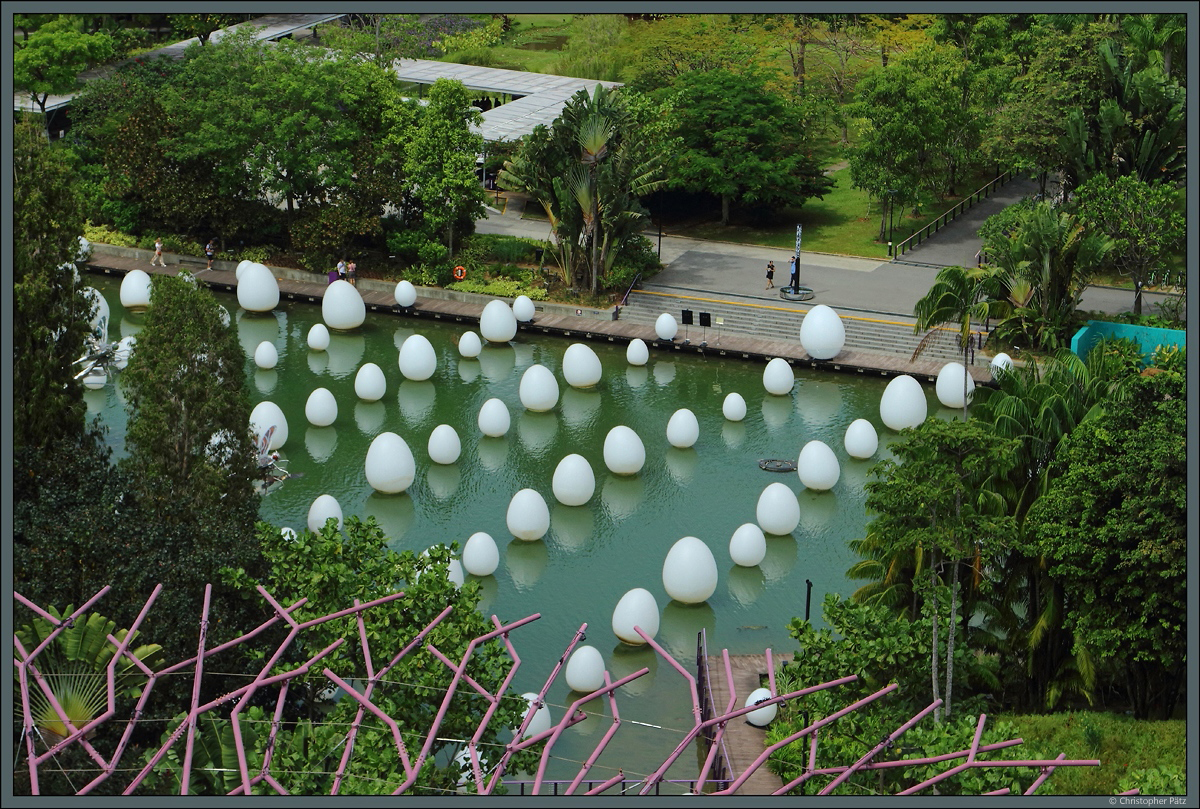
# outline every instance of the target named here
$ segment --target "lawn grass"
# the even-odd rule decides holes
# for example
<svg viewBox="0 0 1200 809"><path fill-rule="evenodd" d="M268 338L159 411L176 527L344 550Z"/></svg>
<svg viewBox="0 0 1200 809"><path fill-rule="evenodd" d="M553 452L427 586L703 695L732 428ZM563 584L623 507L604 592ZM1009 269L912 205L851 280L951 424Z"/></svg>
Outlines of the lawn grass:
<svg viewBox="0 0 1200 809"><path fill-rule="evenodd" d="M1025 742L1018 750L1027 747L1049 757L1065 752L1067 759L1098 759L1102 763L1097 767L1059 767L1051 776L1038 795L1112 795L1118 790L1120 781L1131 771L1166 766L1186 772L1186 723L1182 720L1160 721L1140 721L1121 714L1093 712L1078 712L1066 714L999 716L991 718L1012 723Z"/></svg>

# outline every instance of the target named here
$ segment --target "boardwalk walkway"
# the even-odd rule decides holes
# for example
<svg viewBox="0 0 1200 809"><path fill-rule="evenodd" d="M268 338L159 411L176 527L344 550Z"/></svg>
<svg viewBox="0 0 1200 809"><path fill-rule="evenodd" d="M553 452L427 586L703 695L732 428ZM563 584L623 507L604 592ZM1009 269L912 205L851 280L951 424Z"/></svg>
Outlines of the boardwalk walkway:
<svg viewBox="0 0 1200 809"><path fill-rule="evenodd" d="M753 690L767 685L767 659L765 655L730 655L730 662L734 691L731 708L731 696L723 657L709 655L707 659L708 677L714 708L722 712L743 707L746 699ZM740 717L727 723L723 740L732 777L736 777L746 770L765 750L766 729L754 726ZM737 795L770 795L783 786L782 782L764 763L733 793ZM791 659L791 654L774 654L772 663L779 665Z"/></svg>

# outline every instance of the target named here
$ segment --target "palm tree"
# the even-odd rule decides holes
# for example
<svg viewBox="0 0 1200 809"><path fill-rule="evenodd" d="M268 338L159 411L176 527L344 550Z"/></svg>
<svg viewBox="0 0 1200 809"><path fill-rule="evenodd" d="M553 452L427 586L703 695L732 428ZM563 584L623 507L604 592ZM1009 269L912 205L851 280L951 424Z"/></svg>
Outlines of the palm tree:
<svg viewBox="0 0 1200 809"><path fill-rule="evenodd" d="M963 351L963 390L964 394L963 421L967 419L968 356L972 334L972 322L979 323L1002 311L1003 304L999 297L1000 287L1000 271L985 265L970 269L959 266L946 267L940 270L932 287L915 305L914 314L917 320L913 333L927 332L912 355L912 360L916 360L943 325L950 324L958 328L958 343Z"/></svg>

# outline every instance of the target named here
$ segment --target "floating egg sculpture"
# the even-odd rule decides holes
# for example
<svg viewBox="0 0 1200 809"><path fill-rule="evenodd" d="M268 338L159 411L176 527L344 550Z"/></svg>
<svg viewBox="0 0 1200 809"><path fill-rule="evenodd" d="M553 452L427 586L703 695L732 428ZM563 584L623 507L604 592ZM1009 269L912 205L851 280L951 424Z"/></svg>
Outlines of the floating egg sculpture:
<svg viewBox="0 0 1200 809"><path fill-rule="evenodd" d="M404 308L412 307L415 304L417 296L416 290L413 284L406 280L402 280L397 283L394 293L396 304Z"/></svg>
<svg viewBox="0 0 1200 809"><path fill-rule="evenodd" d="M280 532L281 538L286 541L293 541L297 539L297 534L295 530L289 527L281 527Z"/></svg>
<svg viewBox="0 0 1200 809"><path fill-rule="evenodd" d="M507 408L503 401L497 398L493 398L486 401L481 407L478 418L478 426L485 435L492 437L500 437L506 435L511 423L511 417Z"/></svg>
<svg viewBox="0 0 1200 809"><path fill-rule="evenodd" d="M228 311L223 305L218 305L217 310L219 319L223 326L227 328L231 325L231 319Z"/></svg>
<svg viewBox="0 0 1200 809"><path fill-rule="evenodd" d="M517 321L511 308L501 300L493 300L486 305L480 317L480 332L487 341L497 343L506 343L513 339L517 331Z"/></svg>
<svg viewBox="0 0 1200 809"><path fill-rule="evenodd" d="M745 418L747 411L747 406L744 398L738 393L734 392L727 395L723 401L722 410L724 416L728 421L740 422Z"/></svg>
<svg viewBox="0 0 1200 809"><path fill-rule="evenodd" d="M640 471L645 461L645 448L639 436L630 427L619 425L610 430L605 439L603 450L603 455L606 466L614 475L634 475Z"/></svg>
<svg viewBox="0 0 1200 809"><path fill-rule="evenodd" d="M748 723L757 727L764 727L776 718L779 703L774 703L745 714L745 718ZM757 688L748 695L743 707L748 707L761 701L770 699L772 695L768 688Z"/></svg>
<svg viewBox="0 0 1200 809"><path fill-rule="evenodd" d="M254 435L259 437L264 436L269 428L275 427L268 449L272 450L281 448L286 442L288 435L288 425L282 409L274 403L269 401L263 401L254 407L250 415L250 426Z"/></svg>
<svg viewBox="0 0 1200 809"><path fill-rule="evenodd" d="M658 633L660 618L658 605L653 595L644 588L634 588L625 593L618 602L613 612L612 623L613 632L623 642L633 645L644 645L646 641L634 630L638 627L652 639Z"/></svg>
<svg viewBox="0 0 1200 809"><path fill-rule="evenodd" d="M95 305L95 310L89 321L89 329L95 331L104 323L104 329L101 338L107 340L107 327L110 317L110 308L107 301L99 291L91 287L85 287L83 291L84 296L91 303Z"/></svg>
<svg viewBox="0 0 1200 809"><path fill-rule="evenodd" d="M643 366L648 362L649 356L649 352L647 344L639 338L635 338L629 342L626 352L626 359L630 365L639 366Z"/></svg>
<svg viewBox="0 0 1200 809"><path fill-rule="evenodd" d="M673 316L668 313L662 313L655 322L655 332L659 339L669 341L674 339L678 331L678 325Z"/></svg>
<svg viewBox="0 0 1200 809"><path fill-rule="evenodd" d="M467 572L476 576L488 576L493 574L498 567L499 559L498 547L493 538L485 532L476 532L470 536L464 546L462 553L462 565Z"/></svg>
<svg viewBox="0 0 1200 809"><path fill-rule="evenodd" d="M518 322L526 323L532 320L536 313L536 309L532 300L527 295L519 295L514 300L512 304L513 315Z"/></svg>
<svg viewBox="0 0 1200 809"><path fill-rule="evenodd" d="M787 535L796 529L800 519L800 507L795 493L783 483L776 482L768 485L760 495L756 509L756 518L758 524L764 532L774 535Z"/></svg>
<svg viewBox="0 0 1200 809"><path fill-rule="evenodd" d="M243 274L243 272L256 262L245 259L240 261L235 269L235 279L240 282Z"/></svg>
<svg viewBox="0 0 1200 809"><path fill-rule="evenodd" d="M324 351L329 347L330 341L330 334L327 327L321 323L316 323L310 329L307 336L307 344L310 350L315 351Z"/></svg>
<svg viewBox="0 0 1200 809"><path fill-rule="evenodd" d="M113 363L117 370L124 370L127 366L136 345L136 338L133 336L126 336L119 341L113 355L114 363Z"/></svg>
<svg viewBox="0 0 1200 809"><path fill-rule="evenodd" d="M805 315L800 328L800 341L805 350L812 358L822 360L833 359L842 349L845 342L845 327L840 317L835 310L824 304L817 304Z"/></svg>
<svg viewBox="0 0 1200 809"><path fill-rule="evenodd" d="M780 396L789 394L794 386L794 373L792 368L785 359L777 357L769 361L763 373L763 384L767 392Z"/></svg>
<svg viewBox="0 0 1200 809"><path fill-rule="evenodd" d="M441 424L434 429L430 435L428 442L428 453L432 461L439 464L452 464L457 461L461 453L461 441L455 429L447 424Z"/></svg>
<svg viewBox="0 0 1200 809"><path fill-rule="evenodd" d="M151 280L149 274L139 269L135 269L128 272L123 279L120 286L120 303L126 310L141 310L147 308L150 303Z"/></svg>
<svg viewBox="0 0 1200 809"><path fill-rule="evenodd" d="M666 428L668 443L677 448L684 449L692 447L698 439L699 433L699 425L695 414L687 408L678 409L671 417Z"/></svg>
<svg viewBox="0 0 1200 809"><path fill-rule="evenodd" d="M867 419L859 418L850 424L845 433L844 444L847 454L854 458L865 459L871 458L875 453L878 447L878 436L874 426Z"/></svg>
<svg viewBox="0 0 1200 809"><path fill-rule="evenodd" d="M339 279L328 285L325 290L322 302L322 318L327 326L332 329L347 330L358 328L365 321L366 309L363 299L355 286L344 280Z"/></svg>
<svg viewBox="0 0 1200 809"><path fill-rule="evenodd" d="M331 495L324 494L317 497L310 506L307 518L307 525L309 530L315 533L319 533L329 518L337 519L337 529L341 531L343 516L342 510L337 500Z"/></svg>
<svg viewBox="0 0 1200 809"><path fill-rule="evenodd" d="M563 357L562 370L565 379L570 386L576 388L588 388L597 384L600 380L602 373L602 365L597 355L589 346L579 343L575 343L568 347Z"/></svg>
<svg viewBox="0 0 1200 809"><path fill-rule="evenodd" d="M392 432L383 432L374 438L366 454L365 467L367 481L376 491L387 494L404 492L411 484L415 476L415 461L410 449L402 437Z"/></svg>
<svg viewBox="0 0 1200 809"><path fill-rule="evenodd" d="M731 537L729 549L730 555L735 564L745 567L753 567L758 565L766 555L766 545L765 536L761 528L753 523L745 523L738 528Z"/></svg>
<svg viewBox="0 0 1200 809"><path fill-rule="evenodd" d="M884 424L892 430L899 431L905 428L918 426L924 421L927 415L928 406L925 394L917 380L909 375L899 375L889 382L880 400L880 414Z"/></svg>
<svg viewBox="0 0 1200 809"><path fill-rule="evenodd" d="M595 478L593 470L587 460L578 454L571 454L564 457L558 464L554 472L552 482L552 491L556 499L565 506L579 506L589 502L595 491Z"/></svg>
<svg viewBox="0 0 1200 809"><path fill-rule="evenodd" d="M413 334L406 339L400 349L398 362L401 373L408 379L415 381L423 381L429 379L436 370L437 362L436 353L429 339L419 334Z"/></svg>
<svg viewBox="0 0 1200 809"><path fill-rule="evenodd" d="M447 577L456 587L460 589L465 579L463 566L459 559L451 558L449 561L447 571Z"/></svg>
<svg viewBox="0 0 1200 809"><path fill-rule="evenodd" d="M576 648L571 654L564 671L565 680L572 690L582 693L590 693L600 689L604 686L604 673L605 669L603 657L595 647L588 645L583 645Z"/></svg>
<svg viewBox="0 0 1200 809"><path fill-rule="evenodd" d="M542 495L533 489L522 489L515 494L510 502L506 517L507 526L514 537L528 541L535 541L541 539L549 529L550 519L549 509Z"/></svg>
<svg viewBox="0 0 1200 809"><path fill-rule="evenodd" d="M524 408L536 412L545 412L553 409L558 402L559 390L558 383L553 373L547 368L539 364L533 364L523 373L519 387L519 396Z"/></svg>
<svg viewBox="0 0 1200 809"><path fill-rule="evenodd" d="M305 406L305 415L310 424L320 427L332 425L337 417L338 409L337 402L333 394L327 388L319 387L310 393Z"/></svg>
<svg viewBox="0 0 1200 809"><path fill-rule="evenodd" d="M962 364L957 362L948 362L939 371L935 384L935 393L940 403L944 406L950 408L962 408L972 400L975 387L975 383ZM964 384L966 393L964 402Z"/></svg>
<svg viewBox="0 0 1200 809"><path fill-rule="evenodd" d="M473 331L466 331L460 338L458 342L458 348L460 355L465 358L474 358L478 357L482 349L482 344L479 335Z"/></svg>
<svg viewBox="0 0 1200 809"><path fill-rule="evenodd" d="M255 312L267 312L272 310L279 304L280 292L276 278L269 268L260 263L254 262L244 270L238 280L237 297L239 305L245 310Z"/></svg>
<svg viewBox="0 0 1200 809"><path fill-rule="evenodd" d="M521 696L527 701L528 705L525 716L533 712L533 717L527 725L523 738L529 738L548 731L552 726L552 716L548 707L544 704L534 712L534 706L538 699L538 695L534 693L526 693Z"/></svg>
<svg viewBox="0 0 1200 809"><path fill-rule="evenodd" d="M676 601L689 604L705 602L715 592L718 580L716 561L711 551L703 541L695 537L688 536L680 539L671 547L664 562L662 576L664 588L669 596Z"/></svg>
<svg viewBox="0 0 1200 809"><path fill-rule="evenodd" d="M829 490L836 484L840 476L840 465L832 449L822 441L810 441L802 448L797 461L797 470L801 482L806 488L816 490Z"/></svg>
<svg viewBox="0 0 1200 809"><path fill-rule="evenodd" d="M98 371L94 371L83 377L83 385L90 390L98 390L104 387L107 383L107 374Z"/></svg>
<svg viewBox="0 0 1200 809"><path fill-rule="evenodd" d="M358 398L364 401L371 402L378 401L386 394L386 378L381 368L377 364L369 362L363 364L356 374L354 385L355 392Z"/></svg>
<svg viewBox="0 0 1200 809"><path fill-rule="evenodd" d="M993 379L997 379L999 375L1011 369L1012 367L1012 359L1007 353L1001 352L993 357L989 366Z"/></svg>
<svg viewBox="0 0 1200 809"><path fill-rule="evenodd" d="M78 239L78 248L75 259L76 264L85 262L91 257L92 253L91 242L81 235Z"/></svg>
<svg viewBox="0 0 1200 809"><path fill-rule="evenodd" d="M272 342L268 341L262 341L256 348L254 354L254 361L257 367L264 370L274 369L278 362L278 350Z"/></svg>

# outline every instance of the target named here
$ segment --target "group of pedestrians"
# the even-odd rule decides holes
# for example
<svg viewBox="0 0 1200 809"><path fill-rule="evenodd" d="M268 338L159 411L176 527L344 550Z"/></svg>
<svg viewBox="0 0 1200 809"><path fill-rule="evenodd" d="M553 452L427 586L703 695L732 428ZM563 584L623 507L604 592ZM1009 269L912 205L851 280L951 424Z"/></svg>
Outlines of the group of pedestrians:
<svg viewBox="0 0 1200 809"><path fill-rule="evenodd" d="M328 275L328 282L332 283L337 280L346 280L352 285L356 286L357 271L356 263L351 259L348 263L344 258L338 261L335 269L330 271Z"/></svg>
<svg viewBox="0 0 1200 809"><path fill-rule="evenodd" d="M789 287L794 289L799 286L799 279L797 257L793 255L790 259L790 280ZM764 289L770 289L775 287L773 280L775 272L775 266L772 260L767 262L766 273L767 284Z"/></svg>

